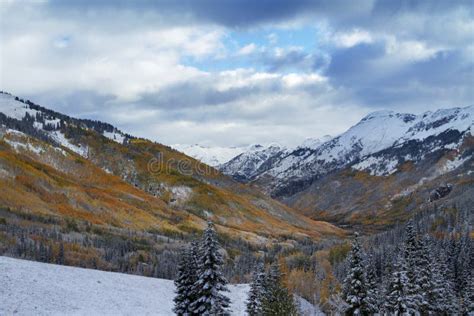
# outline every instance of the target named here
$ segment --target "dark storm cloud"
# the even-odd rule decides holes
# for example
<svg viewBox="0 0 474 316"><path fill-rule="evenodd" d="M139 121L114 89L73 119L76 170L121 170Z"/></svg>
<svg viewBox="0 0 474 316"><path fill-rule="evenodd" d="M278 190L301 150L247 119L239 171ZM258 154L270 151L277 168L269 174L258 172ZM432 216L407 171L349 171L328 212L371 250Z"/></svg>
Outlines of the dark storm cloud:
<svg viewBox="0 0 474 316"><path fill-rule="evenodd" d="M372 1L368 0L356 1L334 0L330 1L296 0L289 1L285 0L228 0L224 1L216 0L168 0L164 1L154 0L139 0L135 1L117 0L104 1L86 0L71 0L67 1L53 0L48 3L52 9L97 11L101 10L124 10L141 11L148 10L165 16L169 14L173 16L179 15L183 17L222 25L228 27L245 27L266 23L277 23L293 19L301 15L325 15L350 16L353 12L361 14L372 6Z"/></svg>
<svg viewBox="0 0 474 316"><path fill-rule="evenodd" d="M327 18L333 22L346 26L353 25L361 25L369 27L374 24L383 25L390 19L406 13L437 15L460 8L465 9L471 16L474 12L472 1L416 0L403 0L399 1L385 0L362 0L358 1L338 0L261 0L257 1L253 0L155 0L98 0L52 0L48 2L51 9L69 10L74 11L121 10L145 12L149 11L174 18L180 16L186 20L190 19L214 23L228 27L241 27L245 28L261 24L285 22L300 17L312 17Z"/></svg>
<svg viewBox="0 0 474 316"><path fill-rule="evenodd" d="M467 62L461 52L457 50L450 50L436 53L430 58L414 62L408 66L395 67L387 71L379 68L383 66L383 62L377 64L376 60L384 58L384 49L381 43L374 44L363 44L335 53L332 57L331 65L326 73L334 86L343 86L350 87L353 92L354 99L361 103L376 107L405 108L416 112L418 108L455 106L464 104L468 106L469 100L474 100L474 90L471 86L474 82L474 64Z"/></svg>

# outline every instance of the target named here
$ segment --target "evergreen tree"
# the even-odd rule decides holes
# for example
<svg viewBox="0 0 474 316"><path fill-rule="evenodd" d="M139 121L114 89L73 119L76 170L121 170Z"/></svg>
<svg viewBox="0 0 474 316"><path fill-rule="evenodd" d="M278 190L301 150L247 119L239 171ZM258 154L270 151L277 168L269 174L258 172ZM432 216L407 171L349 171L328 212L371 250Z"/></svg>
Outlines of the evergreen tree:
<svg viewBox="0 0 474 316"><path fill-rule="evenodd" d="M247 311L248 315L253 316L258 316L263 314L262 306L262 302L265 294L265 272L263 263L258 263L253 275L252 282L250 288L248 300L247 305Z"/></svg>
<svg viewBox="0 0 474 316"><path fill-rule="evenodd" d="M178 269L177 277L174 282L176 287L176 295L174 299L175 306L173 310L178 316L185 315L193 315L192 311L190 308L195 299L193 292L193 286L196 281L196 267L193 263L193 255L191 249L185 249L182 254Z"/></svg>
<svg viewBox="0 0 474 316"><path fill-rule="evenodd" d="M362 252L358 240L358 233L356 233L349 256L348 263L349 272L344 282L343 295L343 299L349 306L345 313L348 315L369 315L371 309L368 305L366 300L367 296L367 287L363 264Z"/></svg>
<svg viewBox="0 0 474 316"><path fill-rule="evenodd" d="M429 254L429 248L430 240L426 235L423 239L419 240L418 244L419 250L417 264L417 281L419 285L420 289L420 295L421 299L420 310L421 314L426 315L433 313L433 307L435 303L435 287L433 283L433 279L432 270L431 260Z"/></svg>
<svg viewBox="0 0 474 316"><path fill-rule="evenodd" d="M390 315L405 315L408 311L406 288L407 287L406 264L403 256L401 254L393 265L391 278L386 293L386 297L384 307L386 311Z"/></svg>
<svg viewBox="0 0 474 316"><path fill-rule="evenodd" d="M190 307L192 312L201 315L229 315L228 308L231 300L221 293L227 290L226 286L227 282L221 272L221 268L223 264L223 259L219 251L220 246L217 240L217 236L213 224L209 222L204 234L203 240L201 244L200 254L198 267L197 280L194 284L193 288L193 292L196 296L195 300Z"/></svg>
<svg viewBox="0 0 474 316"><path fill-rule="evenodd" d="M367 305L367 313L372 314L379 312L379 292L376 272L375 263L372 256L369 256L366 264L367 268L367 296L365 300Z"/></svg>
<svg viewBox="0 0 474 316"><path fill-rule="evenodd" d="M472 248L472 241L469 235L469 229L463 235L460 245L460 253L458 259L458 269L461 281L460 290L461 310L463 314L467 314L474 311L472 298L473 292L473 282L474 274L472 270L474 268L472 263L474 255Z"/></svg>
<svg viewBox="0 0 474 316"><path fill-rule="evenodd" d="M282 285L281 274L278 266L275 262L270 268L265 280L265 285L264 296L262 302L262 315L267 316L297 316L298 314L296 306L293 297L289 292L287 288Z"/></svg>
<svg viewBox="0 0 474 316"><path fill-rule="evenodd" d="M432 270L432 276L433 290L432 288L433 304L432 309L434 314L439 315L451 315L456 314L456 299L454 293L454 288L450 279L447 275L447 267L445 254L442 250L437 252L432 248L430 255Z"/></svg>
<svg viewBox="0 0 474 316"><path fill-rule="evenodd" d="M416 236L416 232L412 220L410 220L406 226L405 247L405 253L404 251L406 265L406 269L407 285L406 289L407 299L407 306L410 313L416 314L420 312L422 301L421 289L418 277L419 277L419 264L420 252L419 243Z"/></svg>

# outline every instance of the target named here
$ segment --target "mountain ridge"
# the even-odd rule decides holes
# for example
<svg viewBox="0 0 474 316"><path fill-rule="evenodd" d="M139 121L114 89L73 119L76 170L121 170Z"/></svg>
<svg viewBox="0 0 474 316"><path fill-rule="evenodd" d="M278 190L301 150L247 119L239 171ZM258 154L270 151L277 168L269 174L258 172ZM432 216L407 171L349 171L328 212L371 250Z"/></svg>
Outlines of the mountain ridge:
<svg viewBox="0 0 474 316"><path fill-rule="evenodd" d="M383 212L390 221L405 220L408 213L404 213L394 207L390 201L393 195L407 199L403 194L406 187L417 187L409 193L420 191L415 204L405 209L413 210L424 203L430 191L448 181L465 186L471 185L474 169L472 165L473 156L472 129L474 122L474 106L427 111L419 115L386 111L379 111L369 114L345 132L313 148L298 148L288 152L278 152L263 164L267 168L247 169L241 167L259 156L244 153L220 167L222 171L240 181L252 183L279 200L313 218L323 219L334 223L353 224L357 222L369 222L368 217L374 217L374 212ZM356 188L377 192L372 195L365 195ZM241 161L240 157L246 157L247 161ZM355 214L362 219L354 219ZM386 205L392 205L387 210ZM456 177L449 176L456 173Z"/></svg>
<svg viewBox="0 0 474 316"><path fill-rule="evenodd" d="M0 121L5 127L2 133L4 159L11 162L1 164L2 170L11 175L3 179L5 187L11 186L10 182L27 181L30 189L41 185L37 182L49 183L41 193L33 191L26 194L34 200L50 191L59 197L65 189L55 184L55 177L67 182L70 177L77 185L69 188L71 194L81 196L81 204L68 197L62 199L62 209L77 209L83 220L87 220L89 212L98 221L93 204L101 204L111 220L115 216L111 206L136 189L147 195L146 201L151 204L144 209L152 210L153 216L140 224L132 219L130 225L150 229L158 229L163 233L173 233L187 234L203 228L207 219L213 219L220 229L230 234L237 234L254 241L265 240L262 236L272 238L281 234L319 238L326 234L333 235L341 234L340 230L325 223L319 223L306 218L284 205L267 197L256 190L241 184L223 175L216 170L176 151L170 147L128 135L109 124L97 121L77 119L47 109L3 92L0 96ZM105 196L98 195L100 203L90 199L89 185L80 179L82 172L93 177L96 188L107 186L111 176L116 177L112 184L119 186L109 198L113 203L105 202ZM61 216L54 201L42 201L46 213ZM2 204L13 209L24 208L21 199L4 199ZM143 197L130 200L139 215ZM120 223L123 216L130 217L124 213L115 220L115 225L127 227L126 222ZM51 170L36 179L31 177L40 170ZM17 184L17 188L27 190L25 186ZM32 173L28 170L32 167L39 170ZM15 163L24 166L15 170Z"/></svg>

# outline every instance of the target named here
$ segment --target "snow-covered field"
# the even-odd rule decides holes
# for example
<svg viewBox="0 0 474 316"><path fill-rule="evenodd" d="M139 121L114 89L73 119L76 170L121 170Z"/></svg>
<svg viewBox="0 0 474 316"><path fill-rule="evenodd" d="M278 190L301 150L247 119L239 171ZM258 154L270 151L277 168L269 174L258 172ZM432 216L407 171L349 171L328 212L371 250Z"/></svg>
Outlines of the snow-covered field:
<svg viewBox="0 0 474 316"><path fill-rule="evenodd" d="M56 265L16 259L0 256L0 315L146 315L172 315L174 288L173 281L109 272ZM226 293L232 301L232 309L233 315L244 315L248 285L229 285L230 293Z"/></svg>
<svg viewBox="0 0 474 316"><path fill-rule="evenodd" d="M167 315L172 315L174 287L173 281L125 274L48 264L0 256L0 315ZM226 293L232 302L231 309L233 315L245 315L245 303L247 296L248 284L229 285L230 293ZM305 315L317 315L316 310L307 302L300 298L300 303Z"/></svg>

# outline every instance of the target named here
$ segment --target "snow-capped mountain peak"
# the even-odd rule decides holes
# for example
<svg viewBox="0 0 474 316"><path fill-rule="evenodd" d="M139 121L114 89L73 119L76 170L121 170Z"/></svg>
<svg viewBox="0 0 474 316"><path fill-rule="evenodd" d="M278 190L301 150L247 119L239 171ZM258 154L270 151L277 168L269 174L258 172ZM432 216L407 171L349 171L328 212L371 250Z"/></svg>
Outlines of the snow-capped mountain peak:
<svg viewBox="0 0 474 316"><path fill-rule="evenodd" d="M320 138L307 138L299 145L295 148L308 148L315 149L321 145L322 144L332 139L332 136L328 135L325 135Z"/></svg>
<svg viewBox="0 0 474 316"><path fill-rule="evenodd" d="M345 167L353 165L355 169L366 170L375 175L388 175L396 171L398 165L407 159L412 160L422 159L426 153L445 148L455 148L460 145L464 135L471 134L471 130L474 123L474 105L463 108L443 109L418 115L388 111L379 111L368 114L358 123L337 137L332 138L328 137L322 140L314 139L308 139L294 149L286 149L272 155L270 160L267 156L262 157L261 151L244 153L225 164L220 168L223 172L243 181L266 179L272 179L268 185L270 192L278 192L291 185L295 181L310 183L311 179ZM386 151L390 148L400 148L405 146L404 154L396 154L397 150ZM408 154L405 144L410 144L412 152ZM448 137L442 136L455 130L455 134Z"/></svg>
<svg viewBox="0 0 474 316"><path fill-rule="evenodd" d="M215 167L220 165L230 160L236 156L247 150L247 147L221 147L217 146L215 147L205 146L197 144L191 145L179 144L171 145L172 149L173 148L208 165Z"/></svg>

